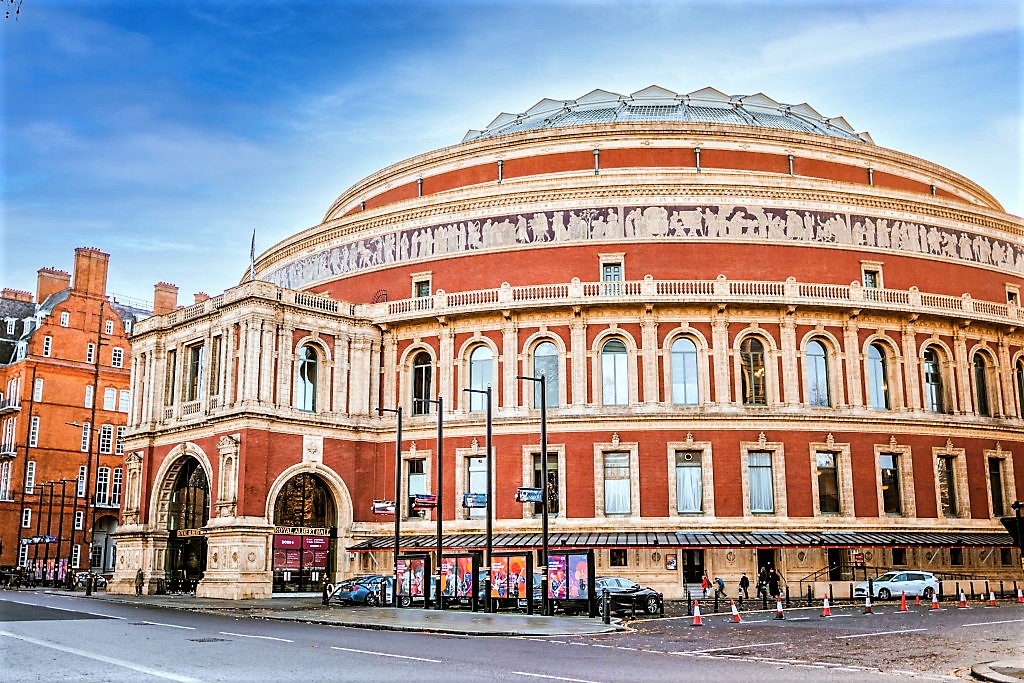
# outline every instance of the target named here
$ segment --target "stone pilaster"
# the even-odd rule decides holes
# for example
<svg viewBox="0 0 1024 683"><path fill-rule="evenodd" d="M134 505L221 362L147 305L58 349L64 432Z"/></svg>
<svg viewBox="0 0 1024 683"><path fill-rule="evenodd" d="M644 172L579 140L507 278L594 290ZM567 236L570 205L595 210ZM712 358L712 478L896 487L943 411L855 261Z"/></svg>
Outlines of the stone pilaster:
<svg viewBox="0 0 1024 683"><path fill-rule="evenodd" d="M643 403L657 403L659 399L659 385L660 377L657 370L658 360L658 351L657 334L658 322L650 317L645 317L641 322L641 355L643 371L642 399Z"/></svg>
<svg viewBox="0 0 1024 683"><path fill-rule="evenodd" d="M579 406L586 405L588 400L586 388L587 365L586 332L586 324L577 309L569 325L570 331L570 347L569 352L571 363L571 383L572 391L571 404Z"/></svg>
<svg viewBox="0 0 1024 683"><path fill-rule="evenodd" d="M729 358L728 321L720 315L712 317L712 362L714 370L715 403L724 406L730 404L729 373Z"/></svg>
<svg viewBox="0 0 1024 683"><path fill-rule="evenodd" d="M273 528L263 517L235 517L226 519L212 518L204 529L207 545L207 566L202 579L196 588L196 596L237 600L271 597L272 589L271 548Z"/></svg>

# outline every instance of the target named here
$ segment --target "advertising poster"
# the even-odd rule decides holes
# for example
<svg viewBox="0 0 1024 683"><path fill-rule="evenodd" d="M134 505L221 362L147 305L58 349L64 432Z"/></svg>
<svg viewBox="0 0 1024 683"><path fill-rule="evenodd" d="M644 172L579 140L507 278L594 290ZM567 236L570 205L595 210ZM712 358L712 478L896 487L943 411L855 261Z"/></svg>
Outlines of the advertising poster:
<svg viewBox="0 0 1024 683"><path fill-rule="evenodd" d="M402 596L408 596L410 583L409 578L409 568L406 560L400 558L397 563L397 578L398 580L397 595Z"/></svg>
<svg viewBox="0 0 1024 683"><path fill-rule="evenodd" d="M568 569L567 574L568 588L567 590L569 599L588 599L589 595L587 577L588 579L588 568L587 555L583 554L570 554L568 557Z"/></svg>
<svg viewBox="0 0 1024 683"><path fill-rule="evenodd" d="M472 597L473 572L473 557L460 557L456 559L457 582L456 597Z"/></svg>
<svg viewBox="0 0 1024 683"><path fill-rule="evenodd" d="M455 562L454 558L442 558L440 578L441 590L441 594L445 596L454 596L456 586L458 582L455 573Z"/></svg>
<svg viewBox="0 0 1024 683"><path fill-rule="evenodd" d="M305 569L312 569L325 570L327 567L327 562L330 539L326 536L304 536L302 539L302 564Z"/></svg>
<svg viewBox="0 0 1024 683"><path fill-rule="evenodd" d="M510 597L518 598L527 596L526 556L514 556L509 558L508 593Z"/></svg>
<svg viewBox="0 0 1024 683"><path fill-rule="evenodd" d="M273 570L298 570L300 567L301 551L301 541L299 536L291 535L274 535L273 560Z"/></svg>
<svg viewBox="0 0 1024 683"><path fill-rule="evenodd" d="M492 557L491 597L502 598L508 597L508 557Z"/></svg>
<svg viewBox="0 0 1024 683"><path fill-rule="evenodd" d="M567 556L563 554L561 555L549 555L548 560L548 574L549 580L548 587L549 599L567 599L567 593L566 579L567 571Z"/></svg>
<svg viewBox="0 0 1024 683"><path fill-rule="evenodd" d="M413 597L423 597L425 584L425 560L421 559L411 559L409 562L409 572L410 570L409 585L410 595Z"/></svg>

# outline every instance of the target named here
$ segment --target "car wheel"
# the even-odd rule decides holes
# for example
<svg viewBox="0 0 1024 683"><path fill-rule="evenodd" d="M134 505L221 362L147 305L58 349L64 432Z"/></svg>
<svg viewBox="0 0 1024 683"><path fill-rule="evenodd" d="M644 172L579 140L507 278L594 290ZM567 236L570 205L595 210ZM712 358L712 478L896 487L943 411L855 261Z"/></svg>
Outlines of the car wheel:
<svg viewBox="0 0 1024 683"><path fill-rule="evenodd" d="M412 598L409 596L400 596L399 602L401 607L406 608L412 605Z"/></svg>
<svg viewBox="0 0 1024 683"><path fill-rule="evenodd" d="M891 598L891 594L889 590L885 588L883 588L878 591L878 598L881 600L888 600Z"/></svg>
<svg viewBox="0 0 1024 683"><path fill-rule="evenodd" d="M926 587L923 591L922 594L924 598L930 600L934 592L934 589L930 587Z"/></svg>
<svg viewBox="0 0 1024 683"><path fill-rule="evenodd" d="M645 612L650 615L656 614L659 610L659 604L657 598L654 596L649 596L646 601L645 608Z"/></svg>
<svg viewBox="0 0 1024 683"><path fill-rule="evenodd" d="M366 606L375 607L379 606L380 602L379 597L375 594L372 593L367 595L365 602Z"/></svg>

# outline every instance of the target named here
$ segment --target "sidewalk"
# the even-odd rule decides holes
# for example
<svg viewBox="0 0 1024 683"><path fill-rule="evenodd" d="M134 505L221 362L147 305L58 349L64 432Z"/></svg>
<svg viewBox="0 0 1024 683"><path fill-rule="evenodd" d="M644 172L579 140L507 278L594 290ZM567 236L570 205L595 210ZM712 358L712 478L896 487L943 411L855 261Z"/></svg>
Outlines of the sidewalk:
<svg viewBox="0 0 1024 683"><path fill-rule="evenodd" d="M972 667L972 675L977 679L999 683L1018 683L1024 680L1024 659L1014 659L990 662L976 665Z"/></svg>
<svg viewBox="0 0 1024 683"><path fill-rule="evenodd" d="M243 600L228 600L198 597L188 594L162 595L109 595L101 591L87 597L80 591L50 590L46 592L85 599L203 612L230 613L256 618L326 624L368 629L496 636L531 636L578 635L608 633L622 630L615 618L609 626L598 618L529 615L518 613L484 613L453 609L441 611L417 608L357 607L335 604L323 607L320 597L289 597Z"/></svg>

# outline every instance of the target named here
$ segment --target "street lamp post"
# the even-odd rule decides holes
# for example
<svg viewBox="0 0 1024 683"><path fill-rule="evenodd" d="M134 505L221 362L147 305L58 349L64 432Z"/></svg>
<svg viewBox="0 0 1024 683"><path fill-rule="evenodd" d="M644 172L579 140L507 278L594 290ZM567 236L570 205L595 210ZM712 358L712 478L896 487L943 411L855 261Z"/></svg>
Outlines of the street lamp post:
<svg viewBox="0 0 1024 683"><path fill-rule="evenodd" d="M436 400L428 399L415 399L421 403L437 405L437 452L436 483L435 487L436 495L436 510L437 576L437 592L435 609L443 610L444 606L441 588L443 547L443 407L443 397L439 394Z"/></svg>
<svg viewBox="0 0 1024 683"><path fill-rule="evenodd" d="M399 564L401 522L401 510L400 506L401 486L402 433L402 406L400 405L395 409L379 407L377 414L381 415L385 412L397 414L396 435L395 477L394 514L394 555L393 570L394 580L392 592L393 606L398 607L400 603L398 595L399 579Z"/></svg>
<svg viewBox="0 0 1024 683"><path fill-rule="evenodd" d="M60 553L62 541L65 512L65 502L66 486L67 480L62 479L51 484L60 483L62 488L60 500L58 523L57 546L55 552L55 564L58 568L61 560L61 553ZM55 570L54 581L55 587L57 583L57 573ZM70 565L66 569L66 574L70 569Z"/></svg>
<svg viewBox="0 0 1024 683"><path fill-rule="evenodd" d="M90 496L90 481L94 471L98 474L100 453L99 436L100 430L95 429L95 404L98 399L94 399L93 406L93 422L89 423L89 434L87 446L88 450L88 456L85 477L86 512L84 516L89 516L88 512L91 500L92 513L89 527L87 568L91 573L92 547L94 540L96 508L95 490ZM97 468L93 469L93 439L94 435L96 443L95 454ZM77 422L66 422L67 425L82 429L86 426ZM77 497L76 499L76 510L77 508Z"/></svg>
<svg viewBox="0 0 1024 683"><path fill-rule="evenodd" d="M549 513L547 431L546 418L546 375L542 373L538 376L517 376L517 379L539 384L540 392L540 432L542 507L542 553L541 557L542 571L541 577L542 599L542 614L550 617L550 603L548 595Z"/></svg>
<svg viewBox="0 0 1024 683"><path fill-rule="evenodd" d="M464 392L484 395L486 399L485 409L486 431L486 491L485 495L486 509L486 538L485 555L486 567L484 592L485 598L485 611L492 612L495 606L491 598L491 587L493 540L493 498L492 494L493 484L492 416L492 386L488 384L485 390L466 388Z"/></svg>

